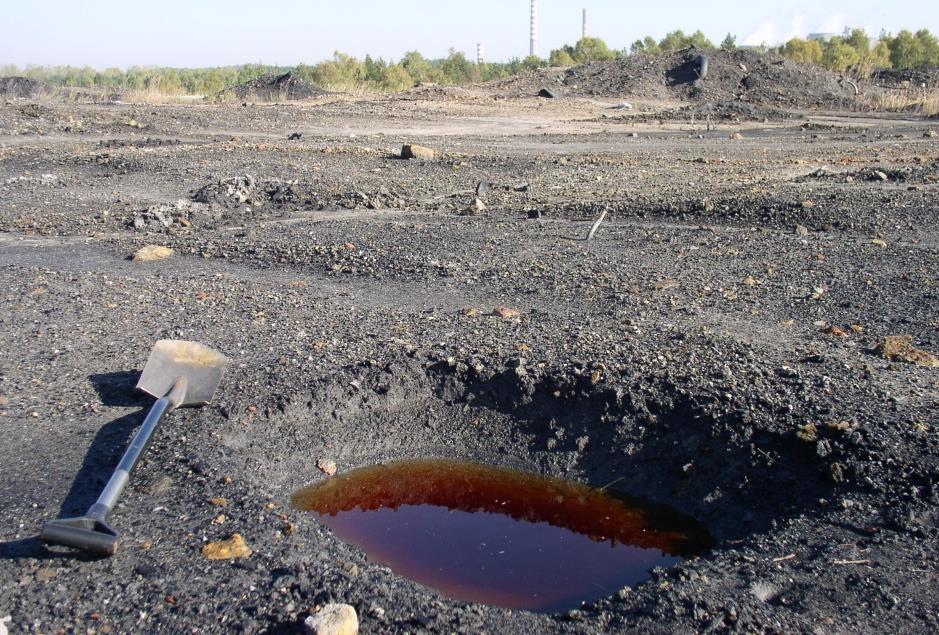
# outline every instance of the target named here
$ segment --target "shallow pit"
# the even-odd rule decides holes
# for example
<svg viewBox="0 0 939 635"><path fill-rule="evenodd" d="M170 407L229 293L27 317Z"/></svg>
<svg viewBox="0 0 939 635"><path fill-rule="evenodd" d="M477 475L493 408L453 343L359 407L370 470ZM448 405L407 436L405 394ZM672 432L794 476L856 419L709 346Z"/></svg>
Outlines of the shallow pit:
<svg viewBox="0 0 939 635"><path fill-rule="evenodd" d="M363 549L372 560L386 565L400 575L436 589L452 599L541 612L557 612L576 608L646 580L655 566L670 566L707 549L711 540L701 524L668 508L613 496L582 484L519 471L454 460L418 459L361 468L298 491L293 497L294 506L312 513L341 539Z"/></svg>

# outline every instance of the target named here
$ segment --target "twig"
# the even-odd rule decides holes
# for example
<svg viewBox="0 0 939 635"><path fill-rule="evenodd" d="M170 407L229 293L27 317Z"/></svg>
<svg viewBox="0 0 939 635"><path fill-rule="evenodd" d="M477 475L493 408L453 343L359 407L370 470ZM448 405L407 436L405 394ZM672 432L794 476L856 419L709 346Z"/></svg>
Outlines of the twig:
<svg viewBox="0 0 939 635"><path fill-rule="evenodd" d="M772 562L776 563L791 560L796 558L796 554L790 554L785 556L774 558L773 557Z"/></svg>
<svg viewBox="0 0 939 635"><path fill-rule="evenodd" d="M837 560L832 562L835 565L867 565L871 564L872 560Z"/></svg>
<svg viewBox="0 0 939 635"><path fill-rule="evenodd" d="M608 210L604 209L600 214L593 224L585 240L589 242L592 240L600 225L606 217Z"/></svg>
<svg viewBox="0 0 939 635"><path fill-rule="evenodd" d="M779 467L794 474L793 468L792 468L771 455L760 448L754 448L756 452L757 452L766 458L768 462L768 467L778 464Z"/></svg>
<svg viewBox="0 0 939 635"><path fill-rule="evenodd" d="M599 491L604 491L611 486L621 481L626 477L622 476L614 480L599 488Z"/></svg>
<svg viewBox="0 0 939 635"><path fill-rule="evenodd" d="M842 78L842 79L854 88L855 92L855 96L859 96L859 90L858 86L855 82L850 79L846 77Z"/></svg>

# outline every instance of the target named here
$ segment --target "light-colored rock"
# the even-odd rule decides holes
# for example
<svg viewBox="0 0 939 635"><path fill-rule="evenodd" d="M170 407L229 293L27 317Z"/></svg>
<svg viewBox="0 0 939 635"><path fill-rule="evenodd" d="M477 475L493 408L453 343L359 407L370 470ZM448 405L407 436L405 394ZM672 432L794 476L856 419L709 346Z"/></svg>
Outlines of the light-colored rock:
<svg viewBox="0 0 939 635"><path fill-rule="evenodd" d="M205 557L210 560L226 560L249 557L252 553L243 537L239 534L235 532L229 539L208 543L203 547L202 552Z"/></svg>
<svg viewBox="0 0 939 635"><path fill-rule="evenodd" d="M8 629L7 625L12 619L10 615L0 618L0 635L8 635Z"/></svg>
<svg viewBox="0 0 939 635"><path fill-rule="evenodd" d="M152 262L166 259L173 255L173 250L165 246L151 245L147 245L136 251L131 259L135 262Z"/></svg>
<svg viewBox="0 0 939 635"><path fill-rule="evenodd" d="M469 215L474 215L479 213L485 210L486 206L484 202L479 198L475 198L473 202L466 208L464 210L464 214Z"/></svg>
<svg viewBox="0 0 939 635"><path fill-rule="evenodd" d="M912 345L912 337L908 335L900 336L887 336L884 340L878 347L878 351L883 357L892 361L900 361L916 365L935 368L939 367L939 358L928 352L917 349Z"/></svg>
<svg viewBox="0 0 939 635"><path fill-rule="evenodd" d="M353 607L347 604L330 603L326 605L319 611L308 617L304 622L304 632L309 635L357 635L359 628L357 613Z"/></svg>
<svg viewBox="0 0 939 635"><path fill-rule="evenodd" d="M407 144L402 147L401 155L403 159L433 160L436 156L436 153L433 149L415 144Z"/></svg>
<svg viewBox="0 0 939 635"><path fill-rule="evenodd" d="M337 465L335 461L330 459L318 459L317 462L317 468L329 476L334 476L337 472Z"/></svg>
<svg viewBox="0 0 939 635"><path fill-rule="evenodd" d="M495 316L504 319L509 319L517 317L521 314L517 309L505 306L501 306L494 309L492 313Z"/></svg>

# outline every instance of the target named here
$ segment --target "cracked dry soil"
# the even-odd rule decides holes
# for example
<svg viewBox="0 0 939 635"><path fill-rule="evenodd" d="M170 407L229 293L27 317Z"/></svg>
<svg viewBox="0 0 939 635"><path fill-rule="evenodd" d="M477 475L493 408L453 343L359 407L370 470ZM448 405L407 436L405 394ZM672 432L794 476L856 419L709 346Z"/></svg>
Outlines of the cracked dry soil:
<svg viewBox="0 0 939 635"><path fill-rule="evenodd" d="M876 347L888 336L909 335L916 349L939 354L938 143L923 120L800 112L760 124L722 123L711 132L689 121L657 120L652 106L611 121L607 104L593 100L498 100L482 97L452 101L329 98L291 105L107 106L49 103L26 119L15 101L0 106L0 467L0 613L12 632L294 632L317 606L339 601L356 607L363 632L931 632L939 628L936 554L939 550L939 370L883 357ZM704 523L716 540L713 550L569 614L544 615L451 601L372 562L289 504L294 490L323 478L316 462L334 460L340 472L388 460L438 457L471 459L580 481L675 507ZM35 537L45 519L85 511L151 404L132 390L150 347L159 338L199 339L234 360L212 405L174 413L163 423L111 519L124 541L117 556L98 560L41 545ZM253 552L248 558L210 562L201 548L238 532ZM146 243L169 246L175 255L153 264L127 260ZM434 161L400 160L395 153L411 141L437 150ZM591 243L582 238L603 209L611 212ZM486 209L467 214L478 192Z"/></svg>

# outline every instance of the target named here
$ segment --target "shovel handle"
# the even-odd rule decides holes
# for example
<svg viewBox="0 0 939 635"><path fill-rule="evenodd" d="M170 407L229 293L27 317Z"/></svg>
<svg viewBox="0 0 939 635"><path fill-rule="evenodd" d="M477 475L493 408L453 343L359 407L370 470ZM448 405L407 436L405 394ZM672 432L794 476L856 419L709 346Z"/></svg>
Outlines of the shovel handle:
<svg viewBox="0 0 939 635"><path fill-rule="evenodd" d="M185 378L180 377L176 382L168 395L157 400L152 407L143 423L125 452L119 464L112 474L107 484L96 501L89 510L87 515L103 521L111 510L128 482L131 474L139 459L148 446L154 431L165 414L177 407L182 400L181 395L185 393L186 383Z"/></svg>

